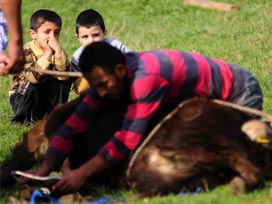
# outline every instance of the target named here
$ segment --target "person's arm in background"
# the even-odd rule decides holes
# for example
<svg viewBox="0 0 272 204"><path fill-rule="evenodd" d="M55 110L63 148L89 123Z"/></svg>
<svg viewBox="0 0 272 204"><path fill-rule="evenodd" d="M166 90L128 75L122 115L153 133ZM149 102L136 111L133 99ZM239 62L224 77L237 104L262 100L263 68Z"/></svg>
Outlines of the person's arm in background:
<svg viewBox="0 0 272 204"><path fill-rule="evenodd" d="M0 5L6 19L8 30L9 37L9 41L7 49L8 52L6 56L6 54L2 52L0 54L0 75L12 74L17 73L23 70L24 66L25 59L23 51L22 27L21 22L21 0L0 0Z"/></svg>

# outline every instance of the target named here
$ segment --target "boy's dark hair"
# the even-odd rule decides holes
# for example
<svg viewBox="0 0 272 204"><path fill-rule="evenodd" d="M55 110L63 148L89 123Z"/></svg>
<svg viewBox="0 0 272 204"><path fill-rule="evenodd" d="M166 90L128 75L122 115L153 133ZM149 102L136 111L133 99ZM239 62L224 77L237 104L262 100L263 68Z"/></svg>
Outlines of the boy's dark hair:
<svg viewBox="0 0 272 204"><path fill-rule="evenodd" d="M41 9L36 11L32 14L30 21L30 29L37 31L37 30L43 23L48 22L46 21L52 22L56 24L61 28L62 24L62 20L60 16L55 12L50 10L45 9Z"/></svg>
<svg viewBox="0 0 272 204"><path fill-rule="evenodd" d="M79 14L76 20L76 34L78 34L78 28L82 26L85 27L89 28L91 26L97 25L101 27L102 31L104 32L106 31L104 21L102 16L96 11L92 9L87 9L89 10L85 10Z"/></svg>
<svg viewBox="0 0 272 204"><path fill-rule="evenodd" d="M126 59L123 53L118 49L105 42L93 42L84 48L79 60L79 66L83 74L84 75L85 75L91 72L94 68L96 66L103 68L106 73L112 74L114 73L114 69L117 64L121 64L125 65L126 63Z"/></svg>

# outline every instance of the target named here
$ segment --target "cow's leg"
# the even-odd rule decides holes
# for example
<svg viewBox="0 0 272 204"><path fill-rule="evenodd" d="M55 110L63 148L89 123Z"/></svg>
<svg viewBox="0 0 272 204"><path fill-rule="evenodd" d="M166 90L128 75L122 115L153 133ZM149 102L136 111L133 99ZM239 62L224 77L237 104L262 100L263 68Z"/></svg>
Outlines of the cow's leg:
<svg viewBox="0 0 272 204"><path fill-rule="evenodd" d="M128 178L130 183L132 187L137 189L141 193L136 197L140 198L149 197L157 195L164 195L170 193L178 193L184 185L188 180L188 178L192 178L196 173L194 169L191 164L185 160L181 161L182 159L176 158L176 151L164 151L152 145L142 150L133 165L131 169L128 170L129 173ZM183 156L186 157L186 155Z"/></svg>
<svg viewBox="0 0 272 204"><path fill-rule="evenodd" d="M151 197L157 195L165 195L169 193L178 193L181 191L195 191L198 187L202 187L205 190L210 190L229 181L229 178L220 176L223 172L220 170L211 173L208 169L216 169L213 165L208 163L206 164L200 162L200 167L186 158L190 158L190 153L183 152L179 153L172 151L163 152L159 149L149 147L142 152L137 159L132 168L129 176L129 180L132 187L137 189L140 193L137 198ZM227 171L231 174L234 172L229 169ZM221 160L217 159L219 164ZM178 158L181 154L182 156Z"/></svg>
<svg viewBox="0 0 272 204"><path fill-rule="evenodd" d="M237 152L239 153L233 153L233 155L230 161L230 166L231 166L241 175L238 177L234 177L231 182L231 186L234 194L238 194L243 193L243 192L252 190L263 183L263 180L261 174L261 170L256 166L241 153Z"/></svg>

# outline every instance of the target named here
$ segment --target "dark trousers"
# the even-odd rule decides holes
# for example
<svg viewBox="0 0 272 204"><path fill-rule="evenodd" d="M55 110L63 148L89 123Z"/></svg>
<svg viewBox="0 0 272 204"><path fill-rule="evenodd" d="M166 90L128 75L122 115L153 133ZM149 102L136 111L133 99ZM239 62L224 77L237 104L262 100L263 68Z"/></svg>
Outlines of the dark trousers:
<svg viewBox="0 0 272 204"><path fill-rule="evenodd" d="M37 84L30 84L26 90L25 94L21 94L16 91L10 98L10 103L12 107L14 114L11 121L15 123L27 124L41 119L47 114L51 112L54 107L58 104L64 103L68 101L69 94L71 86L71 81L60 81L53 77L49 76L46 82Z"/></svg>

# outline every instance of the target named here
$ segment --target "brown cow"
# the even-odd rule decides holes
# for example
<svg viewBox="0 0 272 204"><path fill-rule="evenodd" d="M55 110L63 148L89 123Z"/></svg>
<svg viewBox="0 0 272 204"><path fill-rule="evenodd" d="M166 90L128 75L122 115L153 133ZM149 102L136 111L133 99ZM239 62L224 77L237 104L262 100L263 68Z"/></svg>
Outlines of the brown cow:
<svg viewBox="0 0 272 204"><path fill-rule="evenodd" d="M16 182L11 175L11 171L16 170L20 170L24 171L29 169L38 162L42 160L48 147L48 143L52 138L55 132L65 121L73 112L82 99L82 96L76 99L64 104L57 106L49 115L39 122L23 136L23 141L15 146L11 153L11 156L5 160L2 164L0 168L0 173L1 183L0 187L7 187L12 185Z"/></svg>
<svg viewBox="0 0 272 204"><path fill-rule="evenodd" d="M254 128L248 128L248 126L251 122L247 114L215 103L211 101L203 99L193 99L188 101L174 111L169 118L162 122L149 137L151 138L145 146L139 148L132 159L128 171L129 180L133 187L137 189L141 193L141 197L147 197L160 194L177 193L182 189L193 190L199 186L210 189L220 184L231 181L232 190L236 194L250 190L262 185L264 179L272 179L271 167L272 162L270 149L266 149L261 145L256 142L251 140L243 131L250 129L251 136ZM263 128L258 126L260 131L265 131L268 126L264 125ZM242 124L245 124L246 130L241 130ZM270 133L272 128L270 128L265 133Z"/></svg>
<svg viewBox="0 0 272 204"><path fill-rule="evenodd" d="M183 189L193 190L199 186L210 189L227 182L231 181L232 186L234 193L239 193L247 190L251 190L261 185L264 179L271 179L271 173L267 170L271 167L266 159L270 160L271 152L245 135L241 129L242 125L250 119L248 115L236 110L216 104L210 100L202 99L192 99L187 101L180 107L175 110L171 118L163 121L159 127L155 129L151 139L146 146L138 148L139 153L136 153L136 160L131 162L128 168L129 181L134 188L138 189L142 197L151 196L159 194L176 193ZM82 98L80 98L58 107L46 118L40 122L27 133L25 135L23 142L16 147L13 152L11 158L6 160L2 165L0 170L1 182L1 186L14 183L10 175L11 170L24 170L28 169L43 157L49 141L57 129L63 124L65 120L74 110ZM112 169L108 172L101 173L98 179L103 178L114 178L119 183L124 183L119 179L124 177L125 165L118 168ZM105 173L111 176L105 177Z"/></svg>

